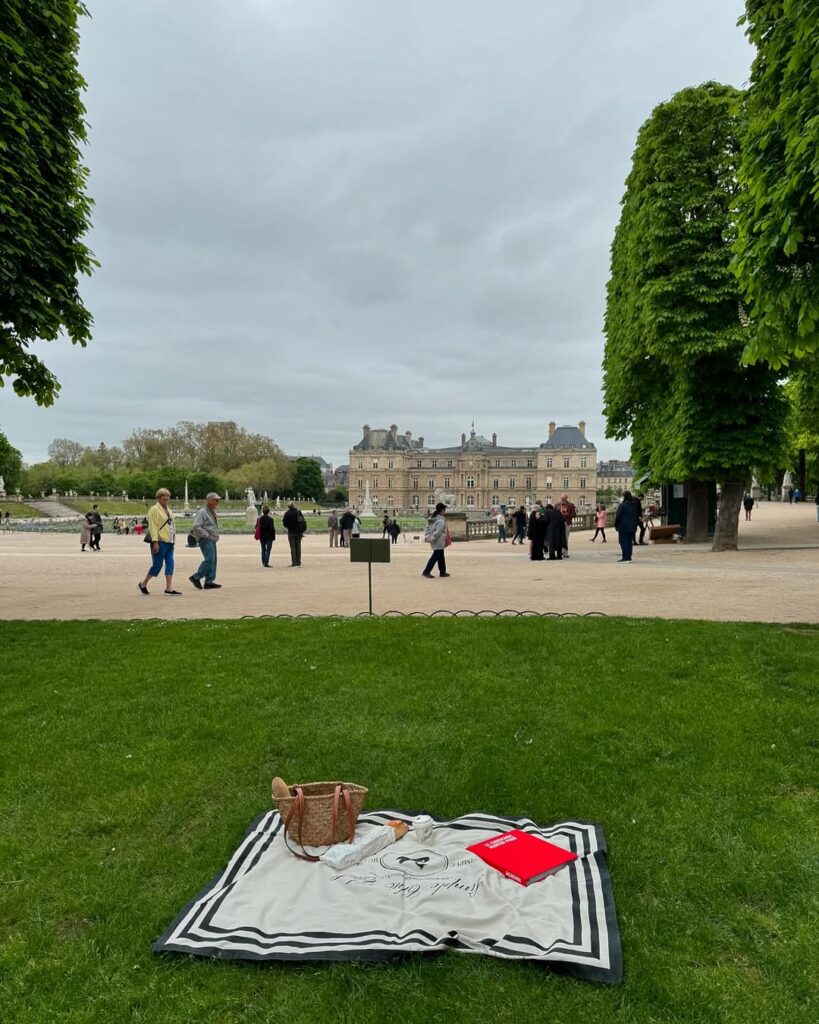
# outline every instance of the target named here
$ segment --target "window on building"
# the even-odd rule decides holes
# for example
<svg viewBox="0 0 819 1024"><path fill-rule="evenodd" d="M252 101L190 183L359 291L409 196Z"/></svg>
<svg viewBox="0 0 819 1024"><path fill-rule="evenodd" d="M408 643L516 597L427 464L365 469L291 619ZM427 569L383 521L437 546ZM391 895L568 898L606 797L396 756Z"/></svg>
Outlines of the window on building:
<svg viewBox="0 0 819 1024"><path fill-rule="evenodd" d="M372 468L373 470L377 470L379 468L379 464L377 459L372 460Z"/></svg>
<svg viewBox="0 0 819 1024"><path fill-rule="evenodd" d="M587 480L586 476L581 476L579 481L579 485L581 488L585 488L587 484Z"/></svg>
<svg viewBox="0 0 819 1024"><path fill-rule="evenodd" d="M587 468L588 463L588 459L585 455L580 458L580 467L583 468Z"/></svg>
<svg viewBox="0 0 819 1024"><path fill-rule="evenodd" d="M498 488L499 486L499 480L498 478L494 478L492 484L493 488Z"/></svg>
<svg viewBox="0 0 819 1024"><path fill-rule="evenodd" d="M428 478L428 488L432 490L433 489L435 488L435 483L434 478Z"/></svg>
<svg viewBox="0 0 819 1024"><path fill-rule="evenodd" d="M546 460L546 468L553 468L553 458L549 456Z"/></svg>
<svg viewBox="0 0 819 1024"><path fill-rule="evenodd" d="M358 460L357 464L357 468L359 469L363 469L363 460Z"/></svg>
<svg viewBox="0 0 819 1024"><path fill-rule="evenodd" d="M565 469L570 468L570 458L568 457L564 457L563 460L563 468Z"/></svg>
<svg viewBox="0 0 819 1024"><path fill-rule="evenodd" d="M510 477L509 480L509 487L512 488L516 487L516 478L514 477Z"/></svg>
<svg viewBox="0 0 819 1024"><path fill-rule="evenodd" d="M450 482L451 477L444 477L443 485L445 489L449 489L451 485Z"/></svg>
<svg viewBox="0 0 819 1024"><path fill-rule="evenodd" d="M492 503L495 507L496 506L500 504L500 500L499 495L495 494L492 498Z"/></svg>
<svg viewBox="0 0 819 1024"><path fill-rule="evenodd" d="M525 480L525 487L528 491L532 489L532 477L526 477Z"/></svg>
<svg viewBox="0 0 819 1024"><path fill-rule="evenodd" d="M475 477L472 475L468 475L466 478L466 486L469 488L475 488Z"/></svg>
<svg viewBox="0 0 819 1024"><path fill-rule="evenodd" d="M417 476L413 476L412 479L412 485L413 489L418 489L419 483L419 479Z"/></svg>
<svg viewBox="0 0 819 1024"><path fill-rule="evenodd" d="M388 477L388 488L392 488L393 486L393 482L394 478L390 477Z"/></svg>
<svg viewBox="0 0 819 1024"><path fill-rule="evenodd" d="M551 478L547 478L546 485L546 490L551 492L552 488L552 480Z"/></svg>
<svg viewBox="0 0 819 1024"><path fill-rule="evenodd" d="M431 462L431 467L433 468L437 468L437 460L434 460L434 458Z"/></svg>
<svg viewBox="0 0 819 1024"><path fill-rule="evenodd" d="M388 460L388 469L394 469L394 460L390 459L392 460Z"/></svg>
<svg viewBox="0 0 819 1024"><path fill-rule="evenodd" d="M531 458L527 458L526 464L528 468L532 468L534 465L534 460Z"/></svg>
<svg viewBox="0 0 819 1024"><path fill-rule="evenodd" d="M357 485L360 489L361 488L364 486L363 483L363 479L359 478L357 481Z"/></svg>
<svg viewBox="0 0 819 1024"><path fill-rule="evenodd" d="M373 490L378 488L378 477L374 477L372 483Z"/></svg>
<svg viewBox="0 0 819 1024"><path fill-rule="evenodd" d="M474 496L472 495L468 495L466 499L466 503L467 507L474 507L475 501Z"/></svg>
<svg viewBox="0 0 819 1024"><path fill-rule="evenodd" d="M579 504L582 506L586 505L586 499L585 495L581 495L579 499Z"/></svg>
<svg viewBox="0 0 819 1024"><path fill-rule="evenodd" d="M416 467L420 468L422 465L422 461L421 459L417 459L416 462Z"/></svg>
<svg viewBox="0 0 819 1024"><path fill-rule="evenodd" d="M496 459L495 462L495 467L500 467L501 465L501 461L500 459Z"/></svg>
<svg viewBox="0 0 819 1024"><path fill-rule="evenodd" d="M451 459L447 461L447 466L448 468L452 468L453 466L453 459L452 461Z"/></svg>
<svg viewBox="0 0 819 1024"><path fill-rule="evenodd" d="M516 468L517 464L517 460L516 459L512 459L511 462L511 466L512 468Z"/></svg>
<svg viewBox="0 0 819 1024"><path fill-rule="evenodd" d="M413 507L417 508L419 505L420 500L418 495L414 494L412 497L411 503Z"/></svg>
<svg viewBox="0 0 819 1024"><path fill-rule="evenodd" d="M570 488L569 487L569 477L564 475L563 479L563 483L562 485L564 489Z"/></svg>
<svg viewBox="0 0 819 1024"><path fill-rule="evenodd" d="M429 494L427 500L428 506L433 506L435 503L435 498L434 494Z"/></svg>
<svg viewBox="0 0 819 1024"><path fill-rule="evenodd" d="M394 501L393 496L388 496L387 501L387 506L391 508L394 507Z"/></svg>
<svg viewBox="0 0 819 1024"><path fill-rule="evenodd" d="M508 504L509 506L513 506L517 504L517 500L515 495L509 495L508 500Z"/></svg>

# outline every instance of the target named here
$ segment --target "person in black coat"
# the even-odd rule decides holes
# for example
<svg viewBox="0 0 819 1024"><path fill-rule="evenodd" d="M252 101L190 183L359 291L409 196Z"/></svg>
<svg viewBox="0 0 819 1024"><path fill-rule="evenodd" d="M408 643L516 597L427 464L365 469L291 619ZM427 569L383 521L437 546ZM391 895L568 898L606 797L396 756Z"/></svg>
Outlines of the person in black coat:
<svg viewBox="0 0 819 1024"><path fill-rule="evenodd" d="M549 552L549 560L562 560L565 543L565 521L561 513L552 504L547 504L545 511L546 533Z"/></svg>
<svg viewBox="0 0 819 1024"><path fill-rule="evenodd" d="M547 532L547 526L544 509L541 504L537 503L529 518L527 535L530 542L530 560L544 560L544 549Z"/></svg>
<svg viewBox="0 0 819 1024"><path fill-rule="evenodd" d="M618 535L622 556L618 562L631 562L634 538L637 529L638 519L637 507L629 491L624 491L623 499L616 511L614 525Z"/></svg>
<svg viewBox="0 0 819 1024"><path fill-rule="evenodd" d="M635 531L634 544L645 545L644 537L646 529L646 526L643 520L642 494L639 494L632 497L632 500L636 507L637 513L637 526L639 530L639 540L637 536L637 531Z"/></svg>
<svg viewBox="0 0 819 1024"><path fill-rule="evenodd" d="M307 525L302 512L297 507L294 502L290 502L287 510L282 517L282 524L287 532L291 555L291 567L301 567L301 562L302 535L307 531Z"/></svg>
<svg viewBox="0 0 819 1024"><path fill-rule="evenodd" d="M273 543L276 538L276 534L274 520L270 513L269 506L265 505L262 508L262 513L257 522L257 526L261 548L261 562L264 567L270 567L269 560Z"/></svg>
<svg viewBox="0 0 819 1024"><path fill-rule="evenodd" d="M339 522L341 539L341 547L348 547L351 534L351 530L354 524L356 518L353 512L348 508L342 515Z"/></svg>

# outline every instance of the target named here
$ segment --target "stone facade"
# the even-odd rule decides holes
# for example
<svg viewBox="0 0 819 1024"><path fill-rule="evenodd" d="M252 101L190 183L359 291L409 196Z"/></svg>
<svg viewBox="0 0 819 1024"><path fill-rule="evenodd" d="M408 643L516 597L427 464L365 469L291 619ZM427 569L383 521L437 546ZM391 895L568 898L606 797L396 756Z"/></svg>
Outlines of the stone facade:
<svg viewBox="0 0 819 1024"><path fill-rule="evenodd" d="M619 492L633 489L634 479L634 471L632 466L629 462L621 460L608 460L597 464L597 484L598 490L613 490Z"/></svg>
<svg viewBox="0 0 819 1024"><path fill-rule="evenodd" d="M585 436L585 421L575 426L559 426L550 422L548 437L543 443L529 447L499 446L496 433L490 439L476 434L474 427L469 435L461 434L461 444L452 447L426 448L423 437L414 440L410 431L399 434L396 424L387 429L373 429L364 425L361 441L350 450L349 473L349 500L354 507L363 503L367 489L374 506L382 511L419 509L424 512L441 499L452 508L467 511L481 511L500 505L515 506L539 499L544 501L557 500L564 491L578 507L594 507L597 488L597 449Z"/></svg>

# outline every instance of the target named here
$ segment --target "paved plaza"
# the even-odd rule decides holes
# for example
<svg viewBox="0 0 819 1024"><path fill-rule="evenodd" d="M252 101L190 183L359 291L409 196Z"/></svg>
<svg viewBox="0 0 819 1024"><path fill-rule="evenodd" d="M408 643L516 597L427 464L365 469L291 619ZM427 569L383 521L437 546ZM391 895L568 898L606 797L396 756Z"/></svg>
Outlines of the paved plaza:
<svg viewBox="0 0 819 1024"><path fill-rule="evenodd" d="M651 545L635 549L634 563L617 565L619 549L612 531L607 545L589 543L590 533L574 533L569 562L530 562L525 548L490 540L456 544L446 551L451 578L426 580L420 574L430 549L410 532L392 547L392 564L373 566L374 612L505 609L724 620L815 622L819 616L819 530L814 506L764 503L754 510L752 523L740 522L740 551L714 554L704 545ZM350 564L348 549L330 549L319 520L310 520L301 569L290 569L287 539L281 535L273 546L272 569L262 569L253 535L225 536L219 543L219 591L197 592L187 580L200 561L197 551L178 546L176 585L183 597L163 597L161 576L147 598L136 588L148 565L147 547L139 538L103 534L101 553L79 552L79 534L0 533L0 619L231 618L279 613L353 616L367 610L367 565Z"/></svg>

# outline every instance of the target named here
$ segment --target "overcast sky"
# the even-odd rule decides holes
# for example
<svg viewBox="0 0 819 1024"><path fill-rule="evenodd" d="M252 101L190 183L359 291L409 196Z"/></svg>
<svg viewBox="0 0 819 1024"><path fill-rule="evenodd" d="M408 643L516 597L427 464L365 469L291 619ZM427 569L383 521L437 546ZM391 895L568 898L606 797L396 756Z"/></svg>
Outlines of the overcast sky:
<svg viewBox="0 0 819 1024"><path fill-rule="evenodd" d="M626 457L629 445L605 440L601 392L602 327L609 248L637 131L654 106L681 88L713 79L739 86L748 78L752 52L737 24L742 0L196 0L90 0L92 19L83 21L81 68L88 82L90 192L96 200L91 245L103 266L82 290L95 319L94 341L85 351L60 343L41 347L64 388L51 410L0 391L0 426L29 461L39 461L55 436L117 445L134 427L167 427L181 420L228 419L273 437L287 453L318 453L334 464L344 462L364 423L424 435L427 445L453 445L470 426L508 446L544 441L548 423L583 420L602 457Z"/></svg>

